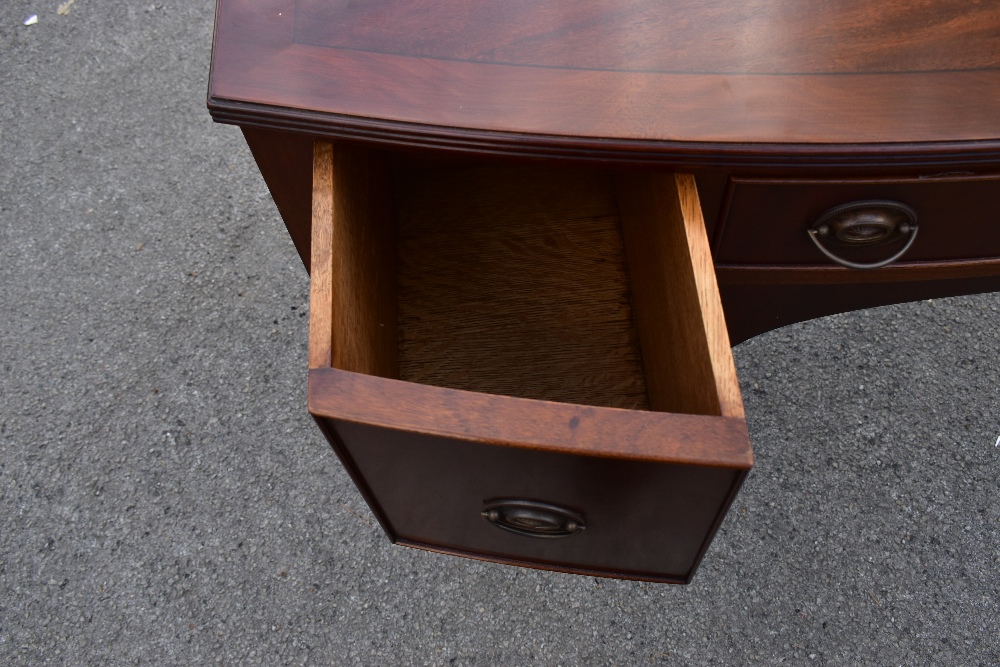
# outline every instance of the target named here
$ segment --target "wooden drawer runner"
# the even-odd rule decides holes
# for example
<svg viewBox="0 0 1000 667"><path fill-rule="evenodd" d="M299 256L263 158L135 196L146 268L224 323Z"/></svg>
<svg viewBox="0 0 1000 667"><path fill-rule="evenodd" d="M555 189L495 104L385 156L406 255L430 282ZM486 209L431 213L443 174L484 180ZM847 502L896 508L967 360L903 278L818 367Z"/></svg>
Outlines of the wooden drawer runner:
<svg viewBox="0 0 1000 667"><path fill-rule="evenodd" d="M689 580L753 462L742 405L693 177L668 174L605 172L542 166L461 163L419 156L389 157L365 148L320 142L315 145L311 276L309 408L393 542L458 555L569 572L677 582Z"/></svg>

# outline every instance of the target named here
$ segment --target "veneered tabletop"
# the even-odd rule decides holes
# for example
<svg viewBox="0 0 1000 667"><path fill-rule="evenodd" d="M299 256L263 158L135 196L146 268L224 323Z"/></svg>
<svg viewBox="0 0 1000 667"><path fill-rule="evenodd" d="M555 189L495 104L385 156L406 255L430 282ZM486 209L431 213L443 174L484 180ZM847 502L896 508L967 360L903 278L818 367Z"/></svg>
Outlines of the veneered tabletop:
<svg viewBox="0 0 1000 667"><path fill-rule="evenodd" d="M491 152L526 152L640 160L682 154L690 161L726 162L802 159L902 159L960 154L995 162L1000 154L1000 2L955 0L869 2L862 0L832 3L820 0L702 0L697 2L576 0L466 0L444 3L427 0L219 0L209 105L218 120L252 126L297 130L395 144L430 145Z"/></svg>

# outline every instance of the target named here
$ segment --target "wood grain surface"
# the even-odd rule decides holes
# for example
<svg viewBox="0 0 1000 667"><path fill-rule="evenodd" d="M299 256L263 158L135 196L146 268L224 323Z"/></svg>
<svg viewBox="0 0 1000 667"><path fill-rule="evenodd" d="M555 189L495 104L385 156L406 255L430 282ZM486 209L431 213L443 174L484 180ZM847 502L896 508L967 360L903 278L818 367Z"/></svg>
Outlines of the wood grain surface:
<svg viewBox="0 0 1000 667"><path fill-rule="evenodd" d="M397 242L400 354L400 378L419 383L530 398L634 409L648 408L639 342L635 330L613 186L609 173L552 167L455 163L413 159L397 168L394 180L398 225Z"/></svg>
<svg viewBox="0 0 1000 667"><path fill-rule="evenodd" d="M720 265L741 264L814 265L828 262L805 233L816 219L832 207L858 201L887 200L903 203L915 211L919 230L918 238L900 261L894 264L951 260L955 261L1000 257L1000 212L997 207L1000 196L1000 174L945 173L924 175L919 177L854 178L732 178L716 233L715 260ZM871 248L838 248L837 252L850 261L873 262L892 255L903 243Z"/></svg>
<svg viewBox="0 0 1000 667"><path fill-rule="evenodd" d="M400 145L437 145L470 152L519 152L529 147L537 154L559 152L584 159L659 160L697 159L718 164L787 159L790 147L816 162L829 158L861 164L860 153L954 158L956 151L971 151L995 162L1000 154L1000 5L994 2L970 4L956 0L826 3L815 0L761 0L737 4L718 0L693 3L645 1L624 6L581 0L563 4L459 2L442 9L433 3L396 0L372 3L219 0L209 104L219 121L298 129Z"/></svg>
<svg viewBox="0 0 1000 667"><path fill-rule="evenodd" d="M323 368L332 366L333 330L332 320L334 295L333 280L334 269L333 244L334 209L333 146L327 142L317 142L314 146L312 184L312 228L310 274L309 351L309 368Z"/></svg>
<svg viewBox="0 0 1000 667"><path fill-rule="evenodd" d="M743 418L745 414L722 305L720 299L714 266L695 179L690 174L673 174L680 211L679 222L683 224L684 239L689 258L689 268L695 284L695 293L709 360L712 370L713 387L717 392L721 416Z"/></svg>
<svg viewBox="0 0 1000 667"><path fill-rule="evenodd" d="M518 398L429 386L331 369L311 369L309 375L309 411L316 416L362 423L414 433L514 447L602 457L611 457L750 470L754 462L744 419L628 410Z"/></svg>
<svg viewBox="0 0 1000 667"><path fill-rule="evenodd" d="M398 377L398 352L396 340L395 247L389 171L383 155L362 147L316 142L314 150L312 264L310 303L310 368L329 367L387 377Z"/></svg>
<svg viewBox="0 0 1000 667"><path fill-rule="evenodd" d="M932 270L921 271L921 267L907 267L903 276L887 267L875 271L863 272L836 267L825 269L755 269L743 271L727 269L719 271L720 292L726 313L730 339L735 345L759 334L790 324L835 313L919 300L943 298L958 295L1000 291L1000 263L993 263L988 272L953 273L949 270L940 273Z"/></svg>
<svg viewBox="0 0 1000 667"><path fill-rule="evenodd" d="M313 138L306 135L288 133L249 127L243 127L242 132L304 266L309 270L311 254L310 250L312 209Z"/></svg>
<svg viewBox="0 0 1000 667"><path fill-rule="evenodd" d="M320 418L333 435L343 458L361 472L393 541L416 547L508 563L589 574L677 582L688 581L747 471L724 467L684 465L560 453L542 449L520 448L406 432L349 421ZM566 539L534 539L500 530L481 517L484 502L491 498L535 498L574 510L585 518L586 530Z"/></svg>
<svg viewBox="0 0 1000 667"><path fill-rule="evenodd" d="M621 172L616 175L617 191L645 366L651 406L656 410L743 417L743 407L715 280L714 270L694 180L691 176L644 172Z"/></svg>
<svg viewBox="0 0 1000 667"><path fill-rule="evenodd" d="M613 3L577 0L548 3L531 0L470 0L445 4L432 0L381 0L360 3L349 0L300 0L296 7L294 41L300 44L439 59L563 68L649 72L782 74L950 71L996 67L1000 41L997 4L964 0L873 2L861 0L831 3L784 0L700 0L696 3L647 0Z"/></svg>

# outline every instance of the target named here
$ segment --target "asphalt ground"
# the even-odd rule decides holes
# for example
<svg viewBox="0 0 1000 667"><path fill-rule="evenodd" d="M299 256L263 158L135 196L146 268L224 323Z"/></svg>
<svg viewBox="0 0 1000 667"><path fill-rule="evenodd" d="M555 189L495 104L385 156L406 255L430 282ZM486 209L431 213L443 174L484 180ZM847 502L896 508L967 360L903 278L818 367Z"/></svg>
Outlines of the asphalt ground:
<svg viewBox="0 0 1000 667"><path fill-rule="evenodd" d="M0 13L0 665L775 665L1000 665L1000 389L1000 295L984 295L902 305L826 318L762 335L735 348L756 459L755 467L692 584L685 587L596 579L488 564L390 546L305 410L307 279L238 129L212 124L205 106L213 2L78 0L61 16L58 0L4 0Z"/></svg>

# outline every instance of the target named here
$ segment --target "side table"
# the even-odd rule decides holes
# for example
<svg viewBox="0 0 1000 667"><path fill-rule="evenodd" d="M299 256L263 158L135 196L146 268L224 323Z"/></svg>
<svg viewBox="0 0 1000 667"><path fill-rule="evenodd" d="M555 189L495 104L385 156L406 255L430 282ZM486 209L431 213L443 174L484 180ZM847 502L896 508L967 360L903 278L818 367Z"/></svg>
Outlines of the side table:
<svg viewBox="0 0 1000 667"><path fill-rule="evenodd" d="M827 314L909 300L1000 289L1000 4L948 1L829 4L811 0L597 3L479 2L279 0L218 0L208 106L216 121L240 125L311 279L309 408L392 541L446 553L570 572L674 582L689 581L753 462L730 345L779 326Z"/></svg>

